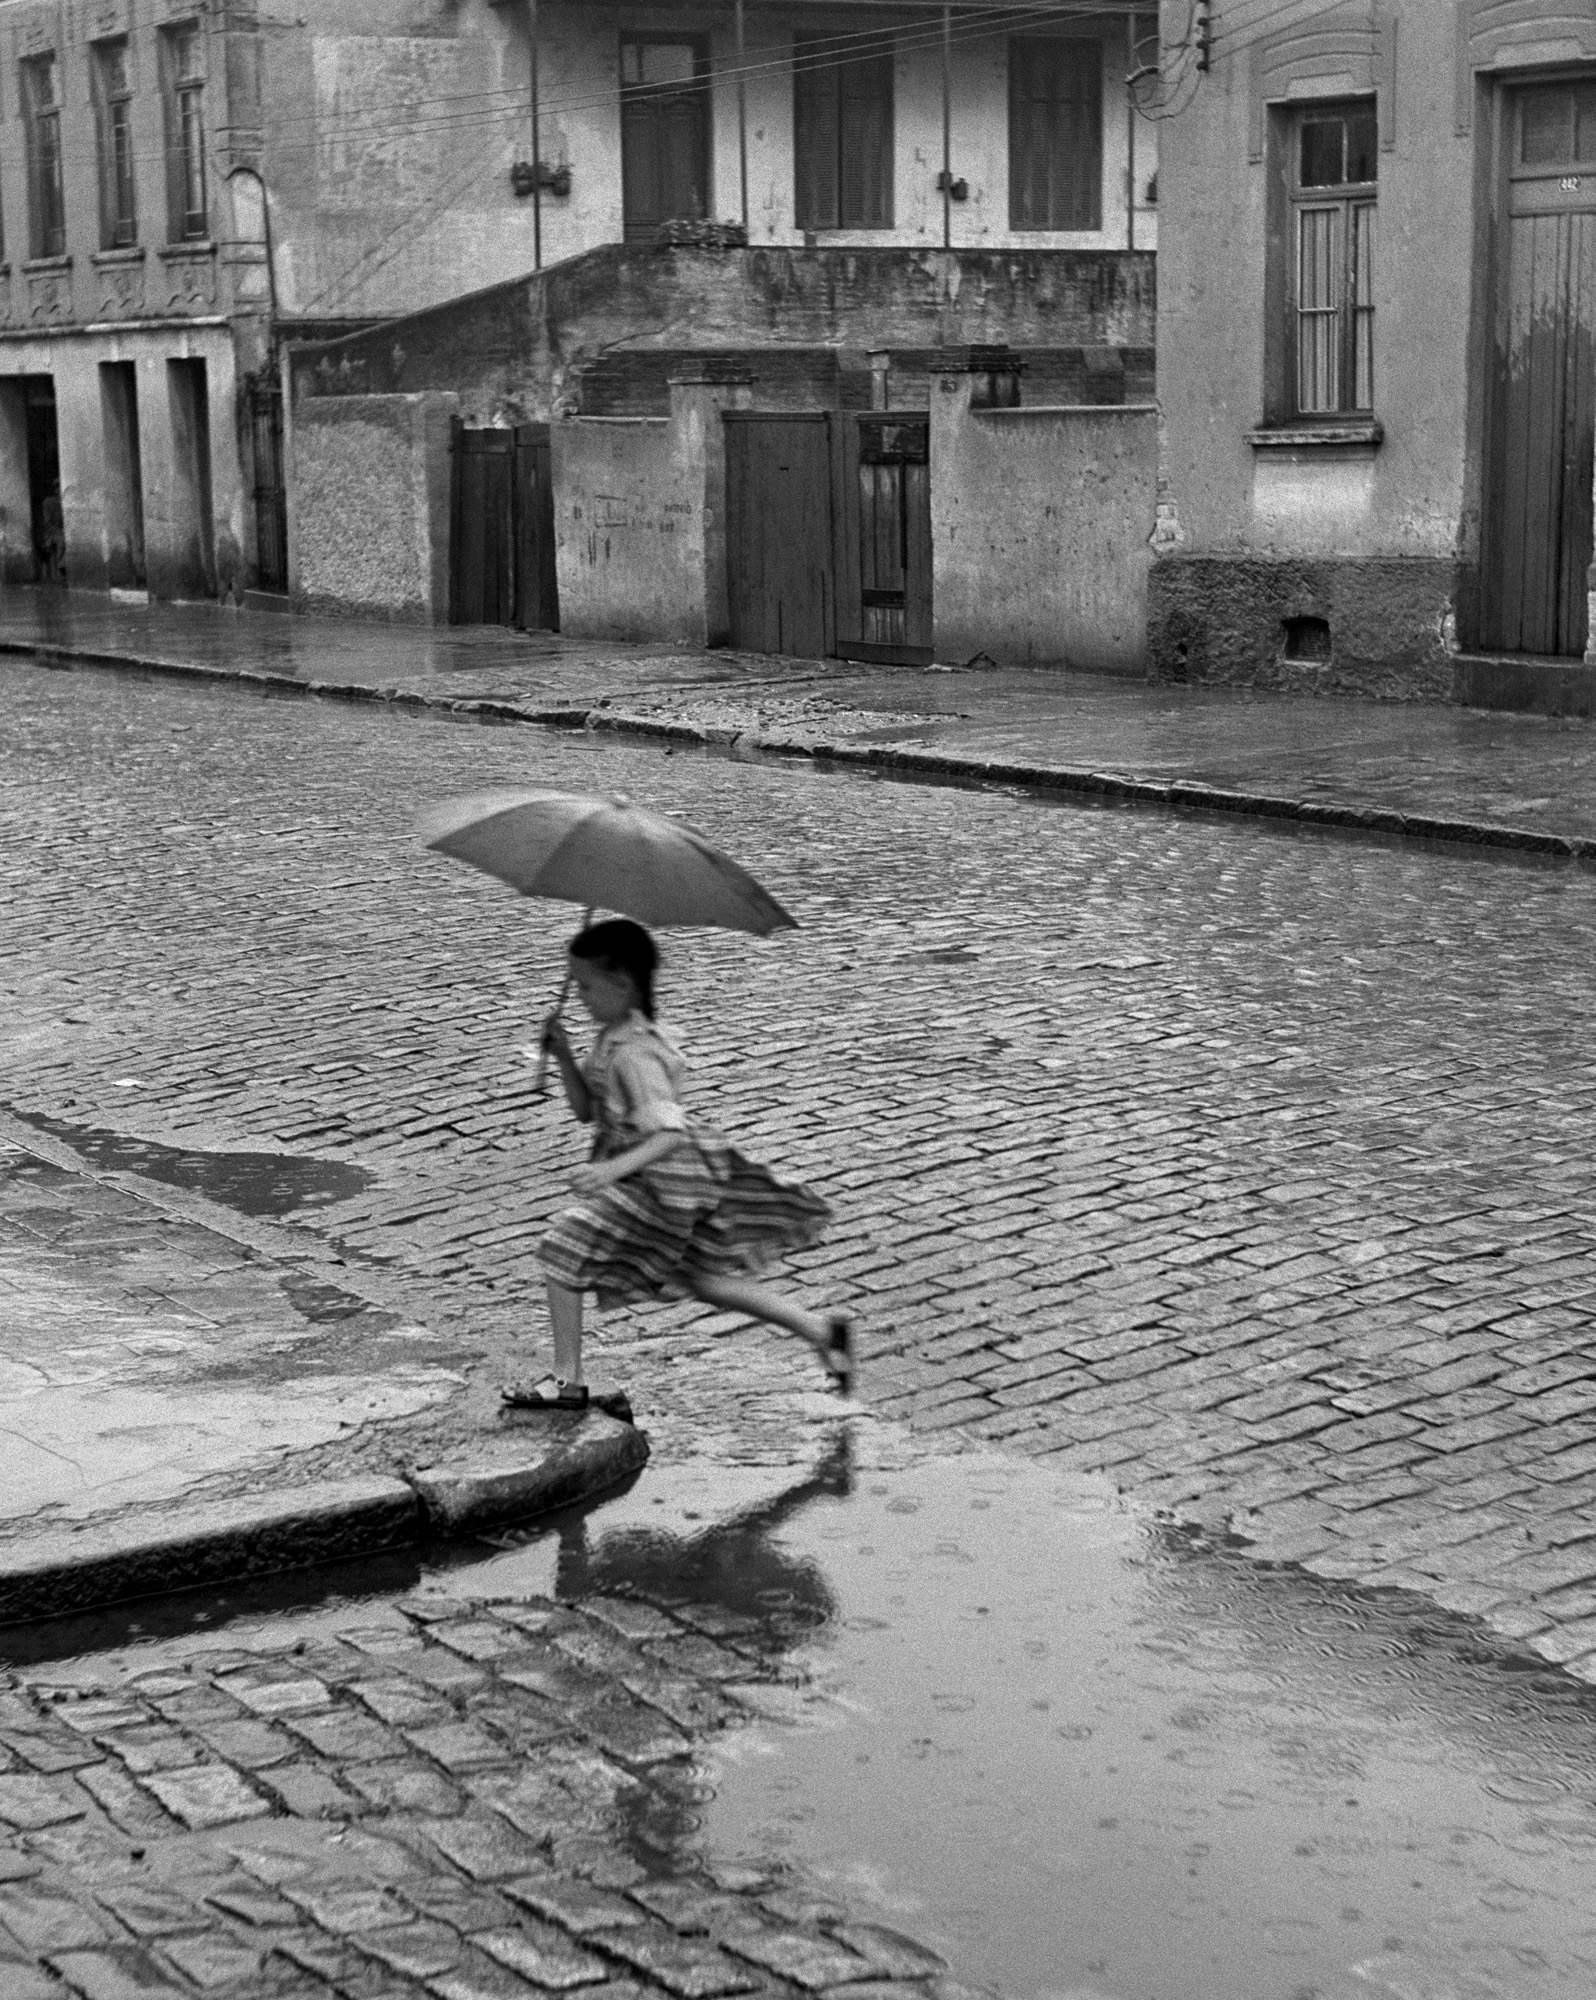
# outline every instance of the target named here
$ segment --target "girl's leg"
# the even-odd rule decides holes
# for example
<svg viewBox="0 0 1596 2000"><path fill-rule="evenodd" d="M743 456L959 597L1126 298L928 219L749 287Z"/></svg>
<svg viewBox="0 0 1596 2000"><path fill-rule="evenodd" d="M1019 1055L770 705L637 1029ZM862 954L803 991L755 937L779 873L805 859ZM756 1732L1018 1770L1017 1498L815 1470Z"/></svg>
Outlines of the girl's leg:
<svg viewBox="0 0 1596 2000"><path fill-rule="evenodd" d="M723 1275L699 1274L691 1280L694 1295L705 1302L783 1327L797 1334L826 1358L832 1351L833 1322L828 1317L805 1310L769 1286L750 1279Z"/></svg>
<svg viewBox="0 0 1596 2000"><path fill-rule="evenodd" d="M546 1278L546 1293L553 1340L555 1375L569 1384L578 1385L583 1381L581 1354L583 1315L583 1295Z"/></svg>

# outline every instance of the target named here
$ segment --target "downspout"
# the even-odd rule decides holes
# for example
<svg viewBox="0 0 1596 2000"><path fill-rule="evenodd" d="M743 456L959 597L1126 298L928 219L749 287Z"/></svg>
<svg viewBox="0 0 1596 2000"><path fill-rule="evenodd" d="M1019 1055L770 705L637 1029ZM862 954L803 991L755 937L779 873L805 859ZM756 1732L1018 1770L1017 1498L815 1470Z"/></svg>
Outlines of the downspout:
<svg viewBox="0 0 1596 2000"><path fill-rule="evenodd" d="M539 38L539 15L538 0L527 0L529 43L529 72L532 164L533 179L534 269L540 271L542 263L541 207L542 199L542 166L540 141Z"/></svg>
<svg viewBox="0 0 1596 2000"><path fill-rule="evenodd" d="M1132 79L1136 69L1136 27L1134 14L1127 14L1127 72L1126 95L1127 140L1126 196L1127 202L1127 250L1135 251L1135 212L1136 190L1135 143L1135 120L1137 113Z"/></svg>
<svg viewBox="0 0 1596 2000"><path fill-rule="evenodd" d="M951 150L951 7L945 3L942 9L942 105L943 151L942 187L943 201L943 248L951 249L952 185Z"/></svg>
<svg viewBox="0 0 1596 2000"><path fill-rule="evenodd" d="M735 33L736 45L738 133L741 221L746 235L749 221L747 140L746 127L746 62L744 0L735 0Z"/></svg>

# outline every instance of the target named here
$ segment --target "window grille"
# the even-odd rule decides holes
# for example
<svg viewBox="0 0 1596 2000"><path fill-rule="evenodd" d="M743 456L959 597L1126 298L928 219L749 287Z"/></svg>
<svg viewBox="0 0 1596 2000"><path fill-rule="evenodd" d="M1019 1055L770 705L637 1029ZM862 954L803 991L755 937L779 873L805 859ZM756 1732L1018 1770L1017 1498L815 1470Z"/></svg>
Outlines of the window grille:
<svg viewBox="0 0 1596 2000"><path fill-rule="evenodd" d="M1297 115L1290 162L1295 273L1291 309L1294 326L1295 414L1300 417L1372 412L1374 400L1374 324L1373 281L1377 164L1377 121L1373 104L1315 109Z"/></svg>

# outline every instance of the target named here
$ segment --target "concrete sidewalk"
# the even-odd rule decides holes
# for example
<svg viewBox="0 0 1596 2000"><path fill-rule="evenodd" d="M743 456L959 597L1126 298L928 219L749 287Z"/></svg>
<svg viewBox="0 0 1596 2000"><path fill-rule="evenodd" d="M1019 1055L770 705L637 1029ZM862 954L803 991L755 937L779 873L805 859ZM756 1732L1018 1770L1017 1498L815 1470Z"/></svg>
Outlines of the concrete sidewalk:
<svg viewBox="0 0 1596 2000"><path fill-rule="evenodd" d="M376 626L216 607L127 604L96 594L18 588L0 596L0 649L78 665L177 673L357 699L375 699L562 726L599 726L734 745L737 754L814 755L912 775L959 777L1187 809L1213 809L1426 838L1455 839L1596 858L1596 733L1589 723L1458 709L1164 686L1070 673L982 668L932 671L581 641L488 628Z"/></svg>
<svg viewBox="0 0 1596 2000"><path fill-rule="evenodd" d="M522 1517L615 1484L647 1457L640 1434L598 1415L500 1434L489 1388L471 1385L472 1349L395 1311L376 1275L351 1271L308 1231L293 1239L127 1173L96 1174L69 1147L0 1113L0 1299L7 1334L0 1366L0 1429L6 1437L6 1473L0 1483L0 1621L408 1543L429 1531Z"/></svg>

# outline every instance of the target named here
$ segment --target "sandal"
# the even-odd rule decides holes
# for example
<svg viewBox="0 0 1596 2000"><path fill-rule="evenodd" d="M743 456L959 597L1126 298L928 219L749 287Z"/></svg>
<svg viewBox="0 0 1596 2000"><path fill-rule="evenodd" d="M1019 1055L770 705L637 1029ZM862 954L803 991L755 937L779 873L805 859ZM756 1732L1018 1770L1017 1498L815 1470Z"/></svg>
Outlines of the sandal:
<svg viewBox="0 0 1596 2000"><path fill-rule="evenodd" d="M549 1376L532 1385L514 1383L506 1384L501 1390L501 1401L507 1408L548 1411L586 1411L590 1397L586 1385L569 1383L560 1378Z"/></svg>
<svg viewBox="0 0 1596 2000"><path fill-rule="evenodd" d="M856 1368L853 1319L846 1314L836 1313L828 1317L828 1341L824 1357L832 1381L842 1396L852 1395Z"/></svg>

